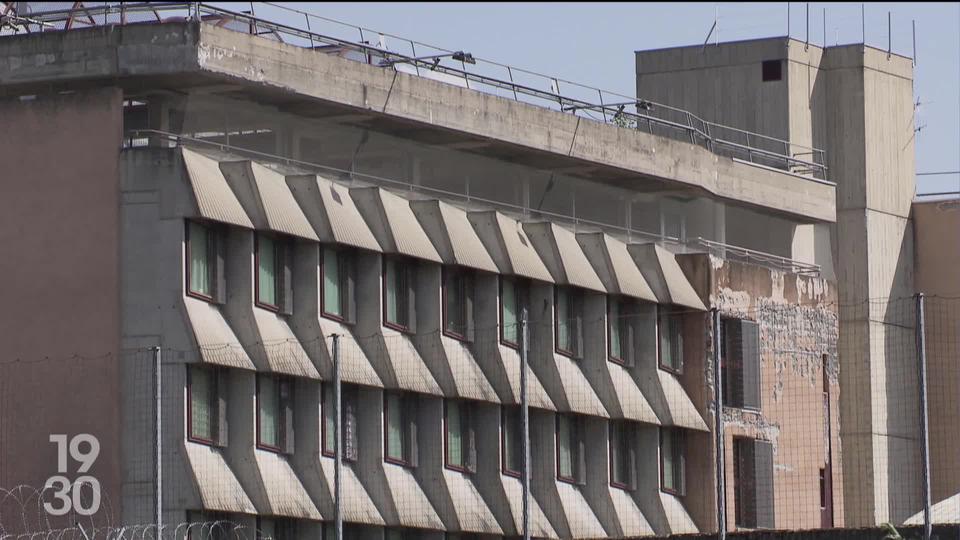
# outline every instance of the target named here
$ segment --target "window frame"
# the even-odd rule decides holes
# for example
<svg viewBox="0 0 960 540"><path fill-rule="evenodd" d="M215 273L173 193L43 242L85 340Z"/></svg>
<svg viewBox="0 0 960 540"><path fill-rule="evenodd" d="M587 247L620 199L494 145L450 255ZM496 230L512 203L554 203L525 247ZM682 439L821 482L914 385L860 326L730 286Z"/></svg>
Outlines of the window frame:
<svg viewBox="0 0 960 540"><path fill-rule="evenodd" d="M580 465L579 461L579 447L581 443L582 431L581 420L579 416L571 413L557 413L555 416L555 450L556 460L555 475L557 480L563 482L576 485L581 484L580 477L583 472L578 470ZM560 455L560 427L561 417L570 423L570 432L572 436L570 452L571 458L571 470L572 476L566 477L561 474Z"/></svg>
<svg viewBox="0 0 960 540"><path fill-rule="evenodd" d="M185 225L185 295L211 303L217 303L217 275L216 260L210 260L211 250L217 250L216 243L223 241L221 237L221 227L211 223L187 219ZM201 227L205 230L207 237L207 276L212 293L208 295L201 292L194 291L191 286L192 270L191 271L192 245L190 230L191 226ZM212 241L214 245L210 246Z"/></svg>
<svg viewBox="0 0 960 540"><path fill-rule="evenodd" d="M386 327L402 333L411 334L413 333L410 317L410 309L411 311L409 290L412 284L411 281L413 279L412 262L408 257L387 255L382 256L382 292L381 296L382 312L382 325ZM403 324L393 322L389 320L388 316L387 289L388 285L387 268L391 260L393 264L402 266L404 277L404 285L403 290L404 300L402 304L398 301L398 314L401 313L401 307L405 308L402 311L404 320Z"/></svg>
<svg viewBox="0 0 960 540"><path fill-rule="evenodd" d="M254 231L254 300L255 306L275 313L282 313L284 301L284 286L282 273L286 266L285 251L292 248L291 242L286 238L276 234L268 233L264 231ZM260 300L260 272L259 268L260 258L260 243L262 237L268 237L274 243L274 297L277 304L270 304Z"/></svg>
<svg viewBox="0 0 960 540"><path fill-rule="evenodd" d="M498 307L499 341L501 345L517 350L521 348L523 338L521 334L522 329L520 325L523 311L528 305L529 283L528 281L517 276L501 275L498 276ZM514 290L516 304L515 308L517 321L516 342L511 342L505 335L504 298L503 294L505 281L511 282Z"/></svg>
<svg viewBox="0 0 960 540"><path fill-rule="evenodd" d="M568 309L575 311L579 310L579 314L573 318L565 317L570 325L569 321L582 320L584 305L584 292L578 287L566 285L554 285L554 300L553 304L554 320L554 352L572 359L580 359L580 342L583 338L582 334L582 328L568 328L571 337L570 345L572 350L566 350L561 347L560 340L560 321L558 304L558 300L561 289L568 295Z"/></svg>
<svg viewBox="0 0 960 540"><path fill-rule="evenodd" d="M256 377L256 389L255 393L256 403L256 448L276 453L285 453L287 438L286 427L287 423L285 402L283 397L284 393L283 386L287 387L287 398L292 404L293 396L293 382L289 377L272 374L258 373ZM261 377L270 377L272 383L276 385L278 446L273 446L262 442L261 395Z"/></svg>
<svg viewBox="0 0 960 540"><path fill-rule="evenodd" d="M631 297L620 295L606 295L607 307L606 311L607 323L606 327L607 355L608 361L624 367L629 367L634 365L630 358L634 355L626 353L626 349L636 345L626 337L629 333L631 321L626 317L636 317L639 313L639 301ZM611 309L614 301L620 306L620 315L617 319L620 342L621 355L618 357L613 354L613 338ZM623 316L626 311L629 315ZM624 307L630 308L625 311Z"/></svg>
<svg viewBox="0 0 960 540"><path fill-rule="evenodd" d="M472 318L469 310L473 308L470 299L475 294L476 280L476 272L471 268L460 266L451 266L443 265L441 269L441 326L443 335L459 341L470 342L470 327ZM448 280L451 276L451 272L459 274L460 296L460 310L463 323L463 330L462 334L448 328L448 323L450 322L447 302L449 293Z"/></svg>
<svg viewBox="0 0 960 540"><path fill-rule="evenodd" d="M665 315L669 319L676 317L679 321L679 332L682 340L684 322L683 313L675 306L666 306L661 304L657 304L656 337L657 335L657 354L658 368L664 371L677 375L682 375L684 366L683 347L682 342L679 350L680 354L680 366L676 367L665 364L663 360L663 328L662 319Z"/></svg>
<svg viewBox="0 0 960 540"><path fill-rule="evenodd" d="M610 475L609 482L611 486L616 488L629 491L634 489L635 478L629 478L626 483L620 481L616 479L617 473L617 465L614 454L614 434L617 430L621 430L618 439L622 442L626 442L626 447L617 447L617 455L624 454L629 461L631 454L636 454L633 446L635 442L635 428L631 423L624 419L612 419L608 421L608 440L610 471ZM632 469L636 466L628 461L626 474L628 477L633 474Z"/></svg>
<svg viewBox="0 0 960 540"><path fill-rule="evenodd" d="M659 466L660 488L662 492L670 494L677 497L682 497L686 495L686 462L685 458L686 450L686 434L682 429L676 428L669 428L661 426L659 430L659 447L658 451L660 460ZM670 457L674 462L674 475L676 475L676 457L679 456L680 470L679 474L680 478L678 482L677 478L673 478L673 483L679 483L679 489L675 488L668 488L665 481L664 452L663 453L664 439L665 435L671 437L675 454Z"/></svg>
<svg viewBox="0 0 960 540"><path fill-rule="evenodd" d="M501 405L501 431L500 435L501 439L501 473L507 476L518 478L522 478L523 456L520 456L520 468L516 470L509 468L507 436L506 434L509 429L507 419L511 410L516 412L520 418L516 419L518 423L522 424L522 412L518 406L513 406ZM523 443L521 439L514 443L520 445L518 450L522 455L523 451ZM517 428L522 431L522 425Z"/></svg>
<svg viewBox="0 0 960 540"><path fill-rule="evenodd" d="M220 427L219 408L219 374L219 368L214 366L208 367L196 364L187 364L187 440L191 442L211 446L217 446L220 442L219 431ZM210 402L208 405L211 416L211 438L207 439L193 435L193 379L195 370L207 371L211 378L211 394L209 398Z"/></svg>
<svg viewBox="0 0 960 540"><path fill-rule="evenodd" d="M471 467L471 459L470 455L471 451L470 431L475 415L472 409L473 405L470 401L459 399L443 398L443 458L445 468L451 470L465 474L472 474L476 472L475 467ZM460 413L460 426L461 448L463 464L457 465L450 462L449 441L449 428L448 417L449 409L448 404L451 402L456 402Z"/></svg>
<svg viewBox="0 0 960 540"><path fill-rule="evenodd" d="M413 469L415 465L411 441L406 440L409 436L411 419L405 415L405 410L409 407L408 400L415 399L415 395L407 391L393 391L385 390L383 394L383 454L385 462ZM389 395L395 395L399 397L399 406L401 409L401 422L402 426L401 449L402 458L398 458L390 456L389 437Z"/></svg>
<svg viewBox="0 0 960 540"><path fill-rule="evenodd" d="M353 252L345 249L328 245L320 245L320 276L321 280L320 287L320 313L322 317L342 323L349 323L352 315L349 311L350 303L348 286L346 282L350 277L343 274L354 272L354 261ZM326 308L326 260L325 255L328 251L336 253L338 269L338 286L340 290L340 315L328 312Z"/></svg>

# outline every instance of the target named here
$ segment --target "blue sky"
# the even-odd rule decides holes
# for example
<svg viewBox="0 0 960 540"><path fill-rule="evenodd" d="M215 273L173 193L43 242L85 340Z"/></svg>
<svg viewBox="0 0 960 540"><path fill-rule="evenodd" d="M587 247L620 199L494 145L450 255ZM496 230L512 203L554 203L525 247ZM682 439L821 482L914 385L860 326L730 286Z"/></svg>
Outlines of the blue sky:
<svg viewBox="0 0 960 540"><path fill-rule="evenodd" d="M337 3L280 3L280 4L383 32L446 48L471 52L474 56L629 95L635 92L634 50L702 43L718 13L720 41L785 35L787 27L788 3ZM948 3L870 3L865 5L865 43L885 49L888 43L887 18L891 12L893 52L912 57L911 21L917 21L915 96L920 101L917 143L917 171L960 171L960 3ZM809 40L820 46L824 40L824 12L826 8L826 44L862 42L861 3L810 3ZM918 177L918 191L960 191L960 175ZM806 7L805 3L790 3L790 35L801 40L807 37ZM343 37L354 35L354 29L329 24L313 30ZM258 14L276 19L280 11L258 4ZM387 39L392 50L400 49L400 41ZM303 25L289 13L280 18ZM249 4L237 3L233 9L249 9Z"/></svg>

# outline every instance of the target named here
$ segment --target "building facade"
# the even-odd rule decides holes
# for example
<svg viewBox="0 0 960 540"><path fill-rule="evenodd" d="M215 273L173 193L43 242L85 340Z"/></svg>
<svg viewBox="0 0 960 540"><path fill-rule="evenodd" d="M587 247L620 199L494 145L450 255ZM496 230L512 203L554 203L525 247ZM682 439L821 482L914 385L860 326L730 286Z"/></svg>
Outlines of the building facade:
<svg viewBox="0 0 960 540"><path fill-rule="evenodd" d="M73 507L93 506L79 485L100 485L97 519L126 524L231 521L281 539L329 536L339 500L347 538L517 537L523 533L523 393L529 405L529 527L533 538L580 538L652 536L736 529L831 527L852 523L849 491L862 473L845 467L842 312L837 281L854 280L834 257L837 192L822 162L758 147L764 163L725 154L722 140L681 139L650 119L625 128L451 84L324 46L305 47L231 28L250 19L206 8L203 21L163 20L0 37L0 111L6 125L0 144L4 164L2 242L18 258L0 263L16 285L5 294L24 311L3 315L10 358L37 361L28 371L5 368L2 422L17 438L4 437L0 486L45 485L58 472L78 494ZM88 466L87 437L61 468L60 437L94 436L99 456ZM69 377L45 359L80 358ZM30 417L35 395L54 396ZM814 147L791 131L777 136ZM341 380L339 415L335 414L336 379Z"/></svg>

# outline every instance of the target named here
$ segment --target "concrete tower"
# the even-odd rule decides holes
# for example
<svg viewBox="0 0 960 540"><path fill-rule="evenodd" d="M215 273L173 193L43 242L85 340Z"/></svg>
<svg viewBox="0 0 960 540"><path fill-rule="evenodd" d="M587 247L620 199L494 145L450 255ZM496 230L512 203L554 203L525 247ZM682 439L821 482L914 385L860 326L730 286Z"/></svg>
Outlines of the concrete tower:
<svg viewBox="0 0 960 540"><path fill-rule="evenodd" d="M859 44L822 48L784 37L748 41L637 52L637 95L642 99L693 111L704 119L787 141L793 155L799 159L819 159L808 147L824 149L829 181L837 185L837 220L835 226L797 222L793 228L792 258L820 264L826 277L836 278L841 303L839 357L841 393L841 426L845 507L844 524L851 527L888 522L899 523L920 509L920 477L906 472L918 463L916 359L914 352L913 271L913 242L910 208L914 192L914 115L911 59ZM717 137L743 136L730 131Z"/></svg>

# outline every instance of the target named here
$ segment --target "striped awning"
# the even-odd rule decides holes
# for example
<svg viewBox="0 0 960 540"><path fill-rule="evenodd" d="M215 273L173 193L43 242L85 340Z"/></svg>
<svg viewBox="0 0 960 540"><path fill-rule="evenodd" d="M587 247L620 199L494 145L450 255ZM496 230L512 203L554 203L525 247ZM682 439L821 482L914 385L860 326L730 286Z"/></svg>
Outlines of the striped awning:
<svg viewBox="0 0 960 540"><path fill-rule="evenodd" d="M229 185L220 168L218 161L188 148L181 147L180 151L195 202L198 217L251 229L254 225Z"/></svg>
<svg viewBox="0 0 960 540"><path fill-rule="evenodd" d="M373 251L381 251L380 246L361 215L347 187L341 185L332 179L319 175L287 176L287 183L321 242L343 244Z"/></svg>
<svg viewBox="0 0 960 540"><path fill-rule="evenodd" d="M610 292L633 297L652 302L659 301L629 252L626 244L601 231L592 233L577 233L576 238L604 286Z"/></svg>
<svg viewBox="0 0 960 540"><path fill-rule="evenodd" d="M361 214L384 252L406 255L439 263L443 262L439 255L411 209L409 201L393 193L377 187L351 188L350 193Z"/></svg>
<svg viewBox="0 0 960 540"><path fill-rule="evenodd" d="M445 264L459 265L495 273L498 269L468 219L465 211L439 200L426 200L422 201L413 201L409 204Z"/></svg>
<svg viewBox="0 0 960 540"><path fill-rule="evenodd" d="M257 229L277 232L311 240L318 241L318 237L291 192L283 175L258 163L250 161L221 161L219 166L231 188Z"/></svg>
<svg viewBox="0 0 960 540"><path fill-rule="evenodd" d="M537 252L551 274L555 283L575 286L606 293L606 289L578 243L575 234L571 231L551 222L538 222L536 223L525 223L523 227Z"/></svg>
<svg viewBox="0 0 960 540"><path fill-rule="evenodd" d="M483 211L481 212L468 212L468 218L501 274L516 275L550 283L555 282L528 237L520 223L496 211Z"/></svg>
<svg viewBox="0 0 960 540"><path fill-rule="evenodd" d="M657 298L659 303L683 306L698 310L707 310L694 288L686 277L679 265L674 254L656 244L629 244L628 249Z"/></svg>

